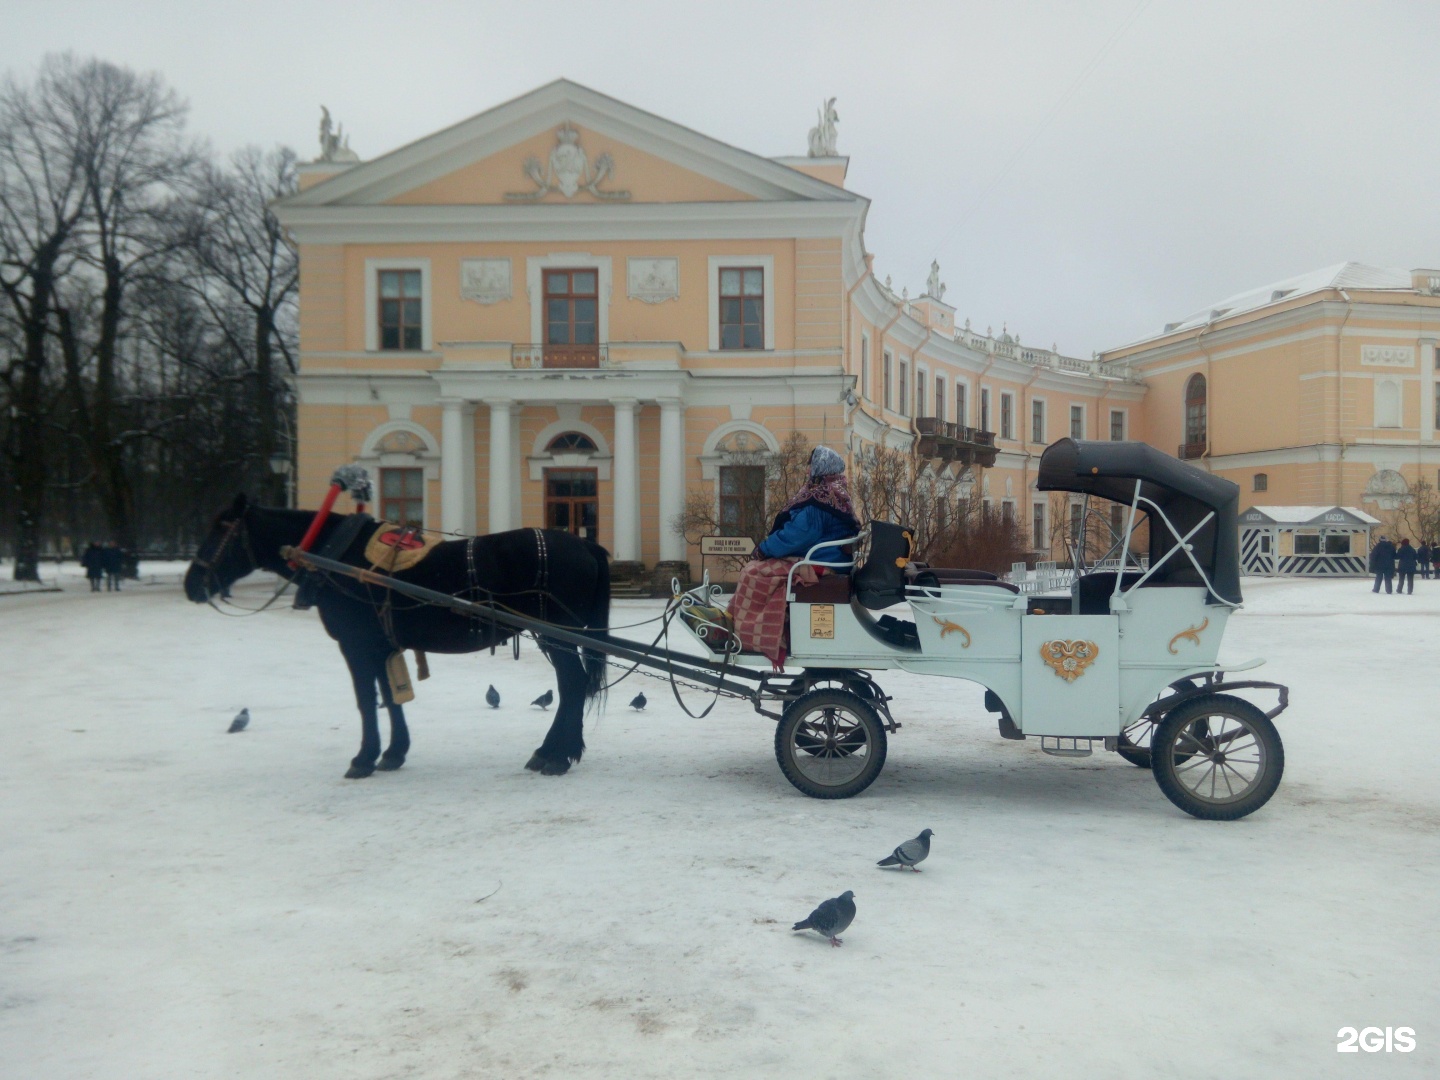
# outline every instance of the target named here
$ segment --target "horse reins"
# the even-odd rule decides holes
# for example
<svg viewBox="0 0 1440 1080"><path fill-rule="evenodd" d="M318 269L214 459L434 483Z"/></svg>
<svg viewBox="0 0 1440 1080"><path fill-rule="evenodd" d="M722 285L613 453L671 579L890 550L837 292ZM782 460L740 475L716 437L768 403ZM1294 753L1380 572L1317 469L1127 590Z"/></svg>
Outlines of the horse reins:
<svg viewBox="0 0 1440 1080"><path fill-rule="evenodd" d="M258 609L242 610L239 614L223 610L215 601L216 592L223 593L227 587L219 579L216 568L234 537L240 536L249 567L246 573L252 572L259 567L251 545L249 532L243 512L230 522L225 532L208 558L202 558L199 554L192 560L193 564L204 570L206 575L206 602L212 609L228 617L246 617L263 612L273 605L294 582L284 578L271 597ZM226 601L231 608L239 606Z"/></svg>

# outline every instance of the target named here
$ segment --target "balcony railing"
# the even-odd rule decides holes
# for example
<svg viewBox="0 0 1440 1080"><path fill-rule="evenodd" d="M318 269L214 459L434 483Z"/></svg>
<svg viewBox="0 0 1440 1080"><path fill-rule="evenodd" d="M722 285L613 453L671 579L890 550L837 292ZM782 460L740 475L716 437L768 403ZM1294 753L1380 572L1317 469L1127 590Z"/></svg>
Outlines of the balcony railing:
<svg viewBox="0 0 1440 1080"><path fill-rule="evenodd" d="M512 366L517 369L597 369L609 366L608 348L607 344L575 345L546 345L516 345L512 347Z"/></svg>
<svg viewBox="0 0 1440 1080"><path fill-rule="evenodd" d="M1195 443L1187 443L1179 445L1176 456L1183 460L1189 460L1201 458L1205 455L1208 445L1204 442L1199 442Z"/></svg>
<svg viewBox="0 0 1440 1080"><path fill-rule="evenodd" d="M943 421L933 417L917 417L914 422L920 436L918 449L921 456L987 467L992 466L996 458L995 433L968 426Z"/></svg>

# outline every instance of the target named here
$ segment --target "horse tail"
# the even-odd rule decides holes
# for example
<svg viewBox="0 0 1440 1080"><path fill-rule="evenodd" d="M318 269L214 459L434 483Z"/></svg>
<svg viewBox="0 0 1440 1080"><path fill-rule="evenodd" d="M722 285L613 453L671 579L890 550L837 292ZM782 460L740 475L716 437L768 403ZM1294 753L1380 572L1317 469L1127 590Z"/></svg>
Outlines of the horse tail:
<svg viewBox="0 0 1440 1080"><path fill-rule="evenodd" d="M592 542L589 547L596 564L595 586L596 594L592 600L587 619L587 628L594 630L608 631L610 612L611 590L609 554L604 548ZM605 654L597 650L586 648L583 652L583 663L587 678L585 698L587 703L603 693L607 663Z"/></svg>

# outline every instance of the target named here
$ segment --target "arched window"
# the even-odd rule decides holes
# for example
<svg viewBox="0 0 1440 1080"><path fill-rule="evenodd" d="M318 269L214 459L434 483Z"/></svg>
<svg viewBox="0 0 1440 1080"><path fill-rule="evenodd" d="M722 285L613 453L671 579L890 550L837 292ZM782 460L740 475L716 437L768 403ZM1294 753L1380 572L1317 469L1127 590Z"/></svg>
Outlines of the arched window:
<svg viewBox="0 0 1440 1080"><path fill-rule="evenodd" d="M565 432L552 439L546 448L552 453L593 453L597 451L597 446L589 437L578 432Z"/></svg>
<svg viewBox="0 0 1440 1080"><path fill-rule="evenodd" d="M1253 483L1252 490L1255 492L1263 492L1268 491L1268 474L1264 473L1253 474Z"/></svg>
<svg viewBox="0 0 1440 1080"><path fill-rule="evenodd" d="M1205 377L1201 374L1195 374L1187 381L1185 395L1185 445L1182 457L1198 457L1204 454L1207 442L1207 386Z"/></svg>

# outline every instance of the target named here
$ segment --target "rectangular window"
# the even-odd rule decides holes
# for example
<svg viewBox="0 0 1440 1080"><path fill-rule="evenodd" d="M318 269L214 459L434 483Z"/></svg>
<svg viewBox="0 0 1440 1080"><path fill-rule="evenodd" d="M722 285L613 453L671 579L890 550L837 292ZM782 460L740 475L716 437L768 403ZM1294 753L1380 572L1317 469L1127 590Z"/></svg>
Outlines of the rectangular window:
<svg viewBox="0 0 1440 1080"><path fill-rule="evenodd" d="M1003 391L1000 396L1000 438L1010 440L1014 438L1014 395Z"/></svg>
<svg viewBox="0 0 1440 1080"><path fill-rule="evenodd" d="M1049 545L1045 519L1046 513L1046 504L1042 502L1035 502L1032 506L1032 545L1036 551L1049 551Z"/></svg>
<svg viewBox="0 0 1440 1080"><path fill-rule="evenodd" d="M908 389L909 367L908 363L902 360L899 364L899 391L898 410L900 414L908 416Z"/></svg>
<svg viewBox="0 0 1440 1080"><path fill-rule="evenodd" d="M884 381L883 394L883 405L886 410L892 409L892 355L889 350L885 350L883 356L883 377Z"/></svg>
<svg viewBox="0 0 1440 1080"><path fill-rule="evenodd" d="M1070 504L1069 511L1070 518L1069 529L1069 536L1071 543L1078 543L1082 534L1084 505L1078 502Z"/></svg>
<svg viewBox="0 0 1440 1080"><path fill-rule="evenodd" d="M765 466L720 466L720 526L724 535L757 537L765 532Z"/></svg>
<svg viewBox="0 0 1440 1080"><path fill-rule="evenodd" d="M968 425L968 407L967 396L968 384L957 380L955 388L956 412L956 423L962 426Z"/></svg>
<svg viewBox="0 0 1440 1080"><path fill-rule="evenodd" d="M1014 526L1015 522L1015 502L1010 499L1004 499L1001 503L1001 517L1002 523L1008 527Z"/></svg>
<svg viewBox="0 0 1440 1080"><path fill-rule="evenodd" d="M572 346L576 345L593 346L598 343L598 306L597 293L598 273L594 270L547 270L544 275L546 334L545 343L549 345Z"/></svg>
<svg viewBox="0 0 1440 1080"><path fill-rule="evenodd" d="M1294 537L1294 555L1319 555L1321 550L1321 537L1317 534L1301 534L1297 533Z"/></svg>
<svg viewBox="0 0 1440 1080"><path fill-rule="evenodd" d="M1440 430L1440 380L1435 383L1435 418L1434 423L1437 430ZM1437 359L1437 363L1440 363L1440 348L1436 350Z"/></svg>
<svg viewBox="0 0 1440 1080"><path fill-rule="evenodd" d="M991 431L990 418L990 389L982 387L980 393L980 408L979 425L981 431Z"/></svg>
<svg viewBox="0 0 1440 1080"><path fill-rule="evenodd" d="M402 525L424 527L424 470L420 468L380 468L380 503L379 512L382 520Z"/></svg>
<svg viewBox="0 0 1440 1080"><path fill-rule="evenodd" d="M379 328L379 348L383 350L419 350L422 346L422 275L420 270L382 270L378 272L379 300L378 310Z"/></svg>
<svg viewBox="0 0 1440 1080"><path fill-rule="evenodd" d="M1329 533L1324 538L1324 553L1328 555L1348 555L1351 551L1351 534L1345 533Z"/></svg>
<svg viewBox="0 0 1440 1080"><path fill-rule="evenodd" d="M934 407L934 414L937 421L944 422L946 410L946 399L945 384L943 378L937 376L935 382Z"/></svg>
<svg viewBox="0 0 1440 1080"><path fill-rule="evenodd" d="M915 401L915 416L926 416L925 398L926 394L927 373L923 371L917 371Z"/></svg>
<svg viewBox="0 0 1440 1080"><path fill-rule="evenodd" d="M1110 414L1110 441L1124 441L1126 436L1125 427L1126 413L1122 410L1112 410Z"/></svg>
<svg viewBox="0 0 1440 1080"><path fill-rule="evenodd" d="M1127 511L1126 507L1114 503L1110 508L1110 526L1113 536L1113 541L1118 542L1123 538Z"/></svg>
<svg viewBox="0 0 1440 1080"><path fill-rule="evenodd" d="M862 335L861 342L860 385L860 394L863 399L871 400L871 390L869 378L869 339Z"/></svg>
<svg viewBox="0 0 1440 1080"><path fill-rule="evenodd" d="M1031 442L1044 445L1046 441L1045 422L1045 401L1037 399L1032 401L1032 425Z"/></svg>
<svg viewBox="0 0 1440 1080"><path fill-rule="evenodd" d="M1077 440L1084 439L1084 406L1070 405L1070 437Z"/></svg>
<svg viewBox="0 0 1440 1080"><path fill-rule="evenodd" d="M757 267L723 268L719 270L719 322L720 346L721 350L763 349L765 340L764 325L764 270Z"/></svg>

